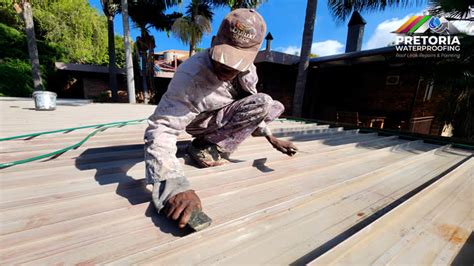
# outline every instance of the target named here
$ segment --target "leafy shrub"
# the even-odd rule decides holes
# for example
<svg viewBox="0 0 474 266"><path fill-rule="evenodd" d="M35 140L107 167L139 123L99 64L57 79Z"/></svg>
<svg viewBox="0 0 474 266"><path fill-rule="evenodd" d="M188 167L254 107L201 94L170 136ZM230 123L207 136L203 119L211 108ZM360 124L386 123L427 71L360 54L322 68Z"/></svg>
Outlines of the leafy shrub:
<svg viewBox="0 0 474 266"><path fill-rule="evenodd" d="M32 78L31 65L29 61L25 61L18 59L9 59L4 61L0 61L0 93L7 96L28 97L32 95L33 89L33 82Z"/></svg>

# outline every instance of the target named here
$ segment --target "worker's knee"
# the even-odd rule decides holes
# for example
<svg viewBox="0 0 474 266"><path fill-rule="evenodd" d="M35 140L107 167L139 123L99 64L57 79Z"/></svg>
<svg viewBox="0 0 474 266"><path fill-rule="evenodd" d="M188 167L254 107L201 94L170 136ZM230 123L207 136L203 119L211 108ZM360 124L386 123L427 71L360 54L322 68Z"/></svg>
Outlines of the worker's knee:
<svg viewBox="0 0 474 266"><path fill-rule="evenodd" d="M270 111L273 101L269 95L261 93L256 93L258 94L251 95L241 100L242 101L240 105L236 114L234 114L233 119L238 120L258 123L267 117Z"/></svg>
<svg viewBox="0 0 474 266"><path fill-rule="evenodd" d="M268 94L262 93L258 93L253 96L257 99L258 99L258 101L264 104L269 105L273 102L273 99Z"/></svg>
<svg viewBox="0 0 474 266"><path fill-rule="evenodd" d="M274 100L271 103L269 113L276 117L275 118L280 116L284 111L285 109L284 105L281 102Z"/></svg>
<svg viewBox="0 0 474 266"><path fill-rule="evenodd" d="M268 113L271 107L273 102L274 102L272 98L268 95L263 93L258 93L251 96L250 95L252 101L250 102L253 102L259 110L261 110L262 115L264 115Z"/></svg>

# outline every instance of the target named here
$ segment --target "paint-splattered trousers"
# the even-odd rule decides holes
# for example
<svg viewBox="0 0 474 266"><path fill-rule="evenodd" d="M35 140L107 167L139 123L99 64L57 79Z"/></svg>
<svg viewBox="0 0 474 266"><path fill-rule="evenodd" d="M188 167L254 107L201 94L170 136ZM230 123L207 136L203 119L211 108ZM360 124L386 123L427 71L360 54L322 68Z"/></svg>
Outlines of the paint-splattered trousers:
<svg viewBox="0 0 474 266"><path fill-rule="evenodd" d="M238 100L218 110L199 114L186 128L186 132L190 134L194 137L203 139L208 142L218 145L222 151L229 153L234 152L242 142L254 132L258 135L263 135L268 134L268 128L258 127L267 124L280 116L284 110L284 106L279 102L274 100L268 95L261 93L257 93ZM189 183L185 177L180 177L161 181L159 188L155 187L153 193L153 200L157 209L160 210L169 198L179 193L190 189ZM154 181L148 180L149 184Z"/></svg>
<svg viewBox="0 0 474 266"><path fill-rule="evenodd" d="M238 145L251 135L255 130L264 132L265 128L259 126L263 120L265 125L280 116L284 110L284 106L278 101L276 101L266 94L258 93L236 101L227 106L215 111L202 113L195 118L186 128L186 132L197 138L200 138L217 145L225 152L232 153L237 149Z"/></svg>

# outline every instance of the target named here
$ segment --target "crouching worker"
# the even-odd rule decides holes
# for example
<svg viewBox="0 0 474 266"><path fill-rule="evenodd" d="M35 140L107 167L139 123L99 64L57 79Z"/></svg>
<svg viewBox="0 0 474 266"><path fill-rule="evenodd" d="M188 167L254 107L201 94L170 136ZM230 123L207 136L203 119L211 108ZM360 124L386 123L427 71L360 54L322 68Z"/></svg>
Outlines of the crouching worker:
<svg viewBox="0 0 474 266"><path fill-rule="evenodd" d="M178 135L184 131L195 137L188 148L189 155L202 167L211 167L225 164L229 155L237 149L238 145L251 135L256 136L264 136L275 149L290 156L298 150L290 141L277 140L266 125L281 115L284 110L283 105L269 96L256 91L257 78L256 69L253 62L264 39L266 28L265 20L253 9L237 9L228 14L223 21L217 34L213 39L211 48L191 57L178 68L166 92L148 121L149 125L144 135L145 145L146 176L148 184L153 184L152 200L158 212L164 210L165 216L178 221L180 229L185 226L194 210L202 210L201 201L186 179L179 161L176 157L177 148L176 144Z"/></svg>

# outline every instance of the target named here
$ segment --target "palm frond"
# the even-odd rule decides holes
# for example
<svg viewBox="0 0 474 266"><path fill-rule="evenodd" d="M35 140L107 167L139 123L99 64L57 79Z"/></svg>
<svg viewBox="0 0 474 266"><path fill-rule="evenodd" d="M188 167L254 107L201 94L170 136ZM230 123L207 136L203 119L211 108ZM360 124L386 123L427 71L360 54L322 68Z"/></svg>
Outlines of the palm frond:
<svg viewBox="0 0 474 266"><path fill-rule="evenodd" d="M329 0L328 5L329 9L333 16L337 21L344 21L349 18L353 11L369 11L367 12L376 11L380 11L384 10L389 7L405 7L421 5L424 3L427 3L428 0L370 0Z"/></svg>
<svg viewBox="0 0 474 266"><path fill-rule="evenodd" d="M190 32L194 31L193 30L193 27L191 22L188 17L182 17L177 19L176 20L172 26L171 31L173 35L185 44L188 44L191 38L191 36Z"/></svg>
<svg viewBox="0 0 474 266"><path fill-rule="evenodd" d="M231 10L237 9L240 8L257 8L262 4L268 1L266 0L209 0L210 4L214 6L219 7L227 6L231 8Z"/></svg>
<svg viewBox="0 0 474 266"><path fill-rule="evenodd" d="M211 11L211 7L207 0L192 0L192 2L187 6L186 11L186 16L182 17L178 19L174 22L171 30L174 36L181 40L185 44L189 44L192 46L201 42L203 35L211 33L211 28L212 16L215 14Z"/></svg>
<svg viewBox="0 0 474 266"><path fill-rule="evenodd" d="M151 24L155 29L166 32L171 30L172 26L176 20L182 17L182 14L177 12L172 12L174 13L164 15L156 16L152 21L151 19Z"/></svg>
<svg viewBox="0 0 474 266"><path fill-rule="evenodd" d="M474 13L474 0L431 0L429 1L430 9L429 7L430 14L437 15L442 15L450 19L466 20L470 20L474 19L472 13Z"/></svg>
<svg viewBox="0 0 474 266"><path fill-rule="evenodd" d="M211 21L206 17L202 15L199 15L195 17L195 23L197 27L198 27L201 32L206 33L210 33L211 31Z"/></svg>
<svg viewBox="0 0 474 266"><path fill-rule="evenodd" d="M104 14L107 16L115 16L116 14L121 12L121 9L120 0L100 0Z"/></svg>
<svg viewBox="0 0 474 266"><path fill-rule="evenodd" d="M129 14L132 20L139 25L145 26L149 24L161 24L156 21L168 19L165 14L166 9L181 3L181 0L130 0L129 3Z"/></svg>

